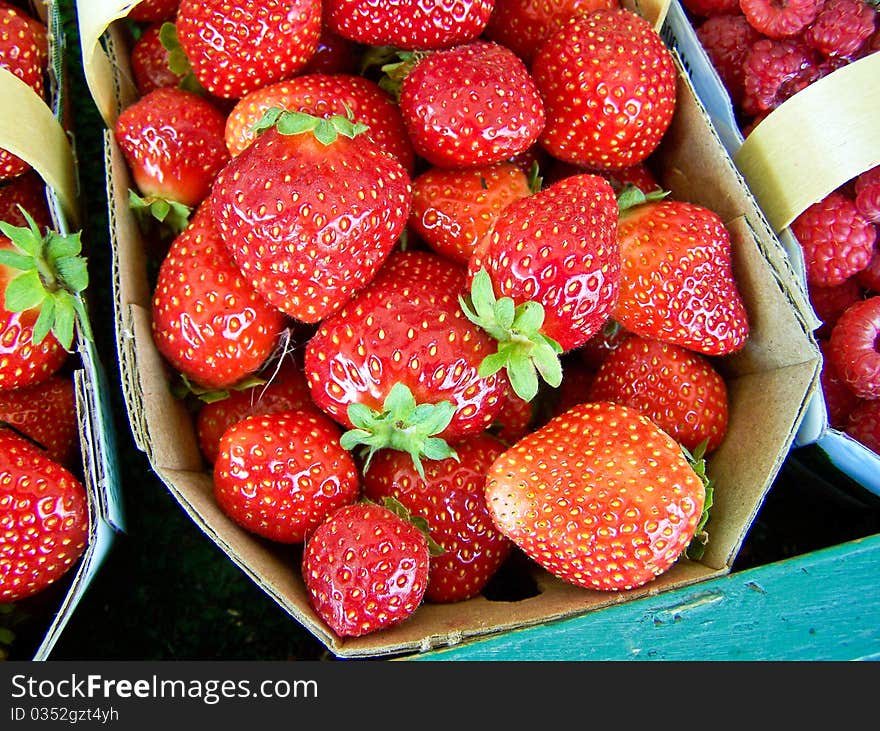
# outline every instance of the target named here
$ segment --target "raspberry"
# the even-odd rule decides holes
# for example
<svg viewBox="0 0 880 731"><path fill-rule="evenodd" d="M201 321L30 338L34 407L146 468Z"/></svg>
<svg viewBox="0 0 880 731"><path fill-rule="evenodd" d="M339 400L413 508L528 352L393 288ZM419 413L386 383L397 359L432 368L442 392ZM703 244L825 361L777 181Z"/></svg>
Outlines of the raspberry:
<svg viewBox="0 0 880 731"><path fill-rule="evenodd" d="M859 403L851 412L848 423L845 429L846 433L876 453L880 454L880 400L866 400Z"/></svg>
<svg viewBox="0 0 880 731"><path fill-rule="evenodd" d="M876 233L874 226L858 212L853 202L840 193L835 191L805 210L791 225L791 229L803 249L808 284L812 286L836 286L867 267L872 257Z"/></svg>
<svg viewBox="0 0 880 731"><path fill-rule="evenodd" d="M774 40L763 38L753 44L746 58L742 109L747 115L758 116L774 109L787 99L816 80L821 74L818 64L818 56L815 51L799 40Z"/></svg>
<svg viewBox="0 0 880 731"><path fill-rule="evenodd" d="M696 34L725 87L733 103L739 105L743 96L746 57L751 47L761 36L749 23L743 14L738 13L710 17L697 27Z"/></svg>
<svg viewBox="0 0 880 731"><path fill-rule="evenodd" d="M872 257L867 267L859 272L855 278L858 282L860 286L872 293L876 294L880 294L880 248L875 247Z"/></svg>
<svg viewBox="0 0 880 731"><path fill-rule="evenodd" d="M766 37L773 39L792 37L801 33L817 16L824 0L740 0L740 9L754 28Z"/></svg>
<svg viewBox="0 0 880 731"><path fill-rule="evenodd" d="M854 57L864 43L874 33L876 10L861 0L827 0L815 19L804 31L803 38L806 43L826 56Z"/></svg>
<svg viewBox="0 0 880 731"><path fill-rule="evenodd" d="M880 399L880 334L880 294L853 304L842 314L833 328L829 342L829 357L836 372L857 397L868 399Z"/></svg>
<svg viewBox="0 0 880 731"><path fill-rule="evenodd" d="M848 307L863 298L862 288L856 277L851 277L840 284L828 287L813 285L808 286L810 301L817 316L823 323L816 331L816 337L823 338L830 336L831 330L838 319Z"/></svg>
<svg viewBox="0 0 880 731"><path fill-rule="evenodd" d="M845 428L851 411L861 400L849 388L839 376L829 358L830 346L827 340L819 340L818 344L823 357L823 361L820 376L820 383L828 416L828 421L831 427L841 430Z"/></svg>
<svg viewBox="0 0 880 731"><path fill-rule="evenodd" d="M739 0L682 0L682 4L687 11L698 18L707 18L739 12Z"/></svg>
<svg viewBox="0 0 880 731"><path fill-rule="evenodd" d="M880 223L880 166L877 166L857 176L854 186L855 198L855 204L861 214L874 223Z"/></svg>

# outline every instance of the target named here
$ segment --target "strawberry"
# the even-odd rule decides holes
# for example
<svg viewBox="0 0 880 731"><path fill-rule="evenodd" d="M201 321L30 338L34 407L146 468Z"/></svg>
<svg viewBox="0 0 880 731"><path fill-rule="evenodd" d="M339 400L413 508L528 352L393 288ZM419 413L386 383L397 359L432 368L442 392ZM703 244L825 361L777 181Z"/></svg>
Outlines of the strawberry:
<svg viewBox="0 0 880 731"><path fill-rule="evenodd" d="M539 47L555 32L575 17L586 15L596 10L620 7L619 0L495 0L495 5L484 32L485 37L509 48L529 65Z"/></svg>
<svg viewBox="0 0 880 731"><path fill-rule="evenodd" d="M222 435L213 469L214 494L218 504L225 514L248 531L279 543L303 543L308 536L333 510L356 501L360 488L357 467L349 452L340 447L340 428L328 417L313 410L295 410L248 416L229 427Z"/></svg>
<svg viewBox="0 0 880 731"><path fill-rule="evenodd" d="M486 470L505 449L504 444L484 432L456 443L457 457L431 461L425 466L424 479L416 471L407 455L395 450L384 450L375 456L368 471L363 475L363 495L378 504L386 497L393 498L406 507L410 514L425 518L431 537L443 550L442 554L432 557L425 599L431 602L444 603L462 601L478 595L512 551L513 544L494 527L485 503L484 486Z"/></svg>
<svg viewBox="0 0 880 731"><path fill-rule="evenodd" d="M705 453L711 453L719 446L726 432L728 417L728 401L726 383L707 357L678 346L629 334L604 361L597 371L589 392L589 401L612 401L639 410L674 439L693 453L702 445Z"/></svg>
<svg viewBox="0 0 880 731"><path fill-rule="evenodd" d="M196 431L201 451L206 460L212 464L216 461L220 440L224 432L235 423L250 415L266 415L281 411L306 410L313 406L305 375L300 366L290 357L286 357L278 364L269 363L265 381L260 379L255 383L244 388L230 391L225 397L205 403L199 408L196 419Z"/></svg>
<svg viewBox="0 0 880 731"><path fill-rule="evenodd" d="M865 399L880 399L880 348L880 295L875 295L851 305L838 319L831 333L829 347L829 357L839 378L859 397Z"/></svg>
<svg viewBox="0 0 880 731"><path fill-rule="evenodd" d="M278 309L304 323L315 323L338 311L352 295L369 283L390 252L406 223L411 199L410 178L403 166L379 147L366 133L366 127L338 114L325 118L272 108L260 122L261 134L220 172L213 189L213 212L222 236L233 257L253 286Z"/></svg>
<svg viewBox="0 0 880 731"><path fill-rule="evenodd" d="M139 0L128 12L126 16L129 20L141 23L152 23L170 20L174 18L180 4L180 0Z"/></svg>
<svg viewBox="0 0 880 731"><path fill-rule="evenodd" d="M599 176L584 174L565 178L535 194L508 205L490 233L480 240L468 265L470 299L461 302L467 316L497 340L497 351L479 369L485 377L505 368L515 393L528 402L537 394L539 375L553 387L562 380L557 355L581 346L599 330L611 314L617 297L620 262L616 233L617 211L616 199L609 183Z"/></svg>
<svg viewBox="0 0 880 731"><path fill-rule="evenodd" d="M57 581L74 566L85 550L89 531L88 501L84 486L71 472L48 457L24 439L7 429L0 429L0 602L13 602L35 595Z"/></svg>
<svg viewBox="0 0 880 731"><path fill-rule="evenodd" d="M236 156L253 141L257 134L253 128L268 110L275 107L324 118L350 113L359 123L369 127L364 133L381 148L395 156L408 173L414 169L414 155L400 111L395 102L377 83L366 78L349 74L306 74L258 89L239 100L228 116L225 135L227 147L232 156Z"/></svg>
<svg viewBox="0 0 880 731"><path fill-rule="evenodd" d="M413 146L417 154L435 166L451 168L482 166L510 158L527 150L536 142L544 124L544 111L541 97L525 65L512 51L496 43L480 40L410 59L411 66L400 84L400 108ZM391 64L390 73L402 73Z"/></svg>
<svg viewBox="0 0 880 731"><path fill-rule="evenodd" d="M315 53L321 33L321 0L181 0L176 18L178 40L196 78L208 92L222 98L237 99L261 87L293 76L302 70Z"/></svg>
<svg viewBox="0 0 880 731"><path fill-rule="evenodd" d="M706 355L725 355L741 349L748 338L749 323L743 300L734 277L729 233L718 215L704 206L665 198L628 207L623 201L618 227L621 261L620 293L613 316L620 325L631 332L691 349Z"/></svg>
<svg viewBox="0 0 880 731"><path fill-rule="evenodd" d="M171 51L163 44L162 35L167 25L160 22L151 25L144 29L142 33L132 47L130 58L132 72L138 93L142 97L159 88L180 86L186 76L171 69Z"/></svg>
<svg viewBox="0 0 880 731"><path fill-rule="evenodd" d="M86 261L81 255L80 233L61 235L48 228L43 232L27 211L19 209L27 225L17 226L0 221L0 292L6 292L0 311L0 340L3 344L4 356L0 362L0 391L44 382L67 362L77 332L85 339L91 339L91 330L83 298L89 279Z"/></svg>
<svg viewBox="0 0 880 731"><path fill-rule="evenodd" d="M601 591L627 590L644 585L670 568L686 549L697 533L706 501L706 486L687 460L679 445L645 416L628 407L607 402L580 404L557 416L500 455L488 470L485 489L488 508L495 524L532 559L559 578L574 585Z"/></svg>
<svg viewBox="0 0 880 731"><path fill-rule="evenodd" d="M391 3L378 3L373 0L322 0L328 27L339 35L366 46L390 46L405 50L427 50L447 48L476 39L484 29L494 6L494 0L467 0L451 3L446 0L401 0Z"/></svg>
<svg viewBox="0 0 880 731"><path fill-rule="evenodd" d="M495 420L489 429L492 434L506 444L511 444L517 441L531 431L536 417L534 403L521 399L511 388L507 388L505 392L499 412Z"/></svg>
<svg viewBox="0 0 880 731"><path fill-rule="evenodd" d="M491 352L492 340L464 317L455 297L464 289L465 269L429 252L406 251L392 256L375 279L338 312L324 320L306 346L304 364L314 402L324 411L349 429L342 441L349 449L363 445L372 454L388 446L408 453L420 470L422 456L435 459L451 456L449 444L489 428L499 412L507 382L501 373L484 377L478 374L479 363Z"/></svg>
<svg viewBox="0 0 880 731"><path fill-rule="evenodd" d="M306 543L302 560L302 573L311 605L316 613L339 637L359 637L399 624L409 618L422 603L428 582L429 560L429 545L425 534L415 525L385 506L361 502L338 509L310 535Z"/></svg>
<svg viewBox="0 0 880 731"><path fill-rule="evenodd" d="M658 34L649 23L631 11L612 8L577 18L552 35L539 49L532 64L532 75L544 102L546 122L539 141L553 157L586 167L611 170L627 167L643 161L655 150L670 123L675 107L677 73L671 55Z"/></svg>
<svg viewBox="0 0 880 731"><path fill-rule="evenodd" d="M54 461L71 468L76 464L79 444L79 425L73 379L56 373L41 383L9 389L0 390L0 422L10 425L44 449L47 456Z"/></svg>
<svg viewBox="0 0 880 731"><path fill-rule="evenodd" d="M467 169L455 170L432 167L419 174L413 181L413 194L409 220L410 227L431 249L462 264L467 264L477 243L493 226L508 204L531 194L529 181L525 173L512 162L502 161L490 165Z"/></svg>
<svg viewBox="0 0 880 731"><path fill-rule="evenodd" d="M41 231L52 226L52 220L48 205L46 188L44 180L32 169L0 185L0 220L16 226L27 226L28 222L21 210L27 211L37 226Z"/></svg>
<svg viewBox="0 0 880 731"><path fill-rule="evenodd" d="M232 387L259 370L273 352L286 326L286 317L262 298L245 279L226 249L212 218L209 200L196 210L188 227L175 238L160 266L152 299L152 334L157 348L171 366L197 385L209 389L222 389Z"/></svg>
<svg viewBox="0 0 880 731"><path fill-rule="evenodd" d="M359 71L362 49L360 45L335 33L327 26L322 24L321 32L316 50L312 57L300 71L301 75L318 73L325 74L355 74Z"/></svg>

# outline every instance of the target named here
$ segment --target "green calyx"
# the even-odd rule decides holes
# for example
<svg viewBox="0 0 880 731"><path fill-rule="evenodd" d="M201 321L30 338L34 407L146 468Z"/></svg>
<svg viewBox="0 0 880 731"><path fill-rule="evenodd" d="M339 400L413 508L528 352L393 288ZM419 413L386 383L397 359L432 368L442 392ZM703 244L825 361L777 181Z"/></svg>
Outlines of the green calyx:
<svg viewBox="0 0 880 731"><path fill-rule="evenodd" d="M279 107L271 107L265 111L261 119L252 126L251 131L258 134L272 127L276 128L281 135L294 135L312 133L319 142L325 145L331 145L340 135L352 139L368 131L369 127L363 123L355 122L353 113L346 105L346 115L336 114L326 118L319 117L303 112L286 110Z"/></svg>
<svg viewBox="0 0 880 731"><path fill-rule="evenodd" d="M177 88L205 95L206 91L193 72L190 62L179 42L175 23L169 21L162 24L159 30L159 41L168 52L168 67L175 74L182 78Z"/></svg>
<svg viewBox="0 0 880 731"><path fill-rule="evenodd" d="M381 65L382 77L378 80L378 85L398 102L400 101L401 90L404 79L420 61L429 55L432 51L396 51L396 59Z"/></svg>
<svg viewBox="0 0 880 731"><path fill-rule="evenodd" d="M646 193L636 186L631 184L625 185L617 196L618 210L620 215L630 209L649 202L653 202L661 200L669 196L670 192L659 189Z"/></svg>
<svg viewBox="0 0 880 731"><path fill-rule="evenodd" d="M436 557L445 553L445 549L431 535L429 522L422 516L413 514L409 509L396 499L390 496L384 496L381 505L389 510L402 519L412 524L421 532L425 535L427 542L430 556ZM376 504L367 498L361 498L362 502L370 504Z"/></svg>
<svg viewBox="0 0 880 731"><path fill-rule="evenodd" d="M38 308L39 313L33 327L32 341L36 346L51 332L66 351L70 351L76 326L87 340L92 340L92 333L82 296L89 283L86 259L80 255L82 248L79 232L63 235L48 229L44 235L30 215L19 205L28 225L20 227L0 221L0 230L12 243L14 248L0 250L0 264L21 272L9 280L5 294L5 308L14 313Z"/></svg>
<svg viewBox="0 0 880 731"><path fill-rule="evenodd" d="M158 223L162 229L162 233L167 234L173 237L182 232L188 224L192 210L190 207L178 202L160 198L142 196L133 190L129 190L129 205L142 231L150 232L154 224Z"/></svg>
<svg viewBox="0 0 880 731"><path fill-rule="evenodd" d="M562 370L559 356L563 350L557 342L541 333L545 315L543 306L534 300L515 305L511 297L496 298L490 276L484 268L473 276L470 298L460 297L459 301L463 311L470 321L483 329L498 342L497 352L486 357L479 366L478 374L485 379L504 368L516 395L526 401L532 401L537 394L541 379L554 388L560 386L562 379Z"/></svg>
<svg viewBox="0 0 880 731"><path fill-rule="evenodd" d="M701 517L696 527L694 536L685 551L686 557L692 560L699 560L703 555L709 540L709 536L706 527L710 517L709 512L713 504L714 482L707 476L706 468L705 451L708 443L704 441L692 452L681 446L686 459L703 483L705 490L705 499Z"/></svg>
<svg viewBox="0 0 880 731"><path fill-rule="evenodd" d="M340 440L341 447L348 450L364 446L365 458L364 470L368 469L372 456L381 449L392 448L409 454L418 473L424 480L424 469L421 462L422 458L439 460L458 457L444 439L436 436L450 424L455 412L455 406L448 400L435 403L417 404L411 390L403 383L396 383L385 398L380 412L358 402L348 406L347 415L354 428L343 433Z"/></svg>
<svg viewBox="0 0 880 731"><path fill-rule="evenodd" d="M266 380L257 376L250 376L225 389L208 389L196 384L183 374L178 374L178 379L173 382L171 388L172 393L176 398L183 400L191 396L195 397L202 403L207 404L225 400L232 391L243 391L266 383Z"/></svg>

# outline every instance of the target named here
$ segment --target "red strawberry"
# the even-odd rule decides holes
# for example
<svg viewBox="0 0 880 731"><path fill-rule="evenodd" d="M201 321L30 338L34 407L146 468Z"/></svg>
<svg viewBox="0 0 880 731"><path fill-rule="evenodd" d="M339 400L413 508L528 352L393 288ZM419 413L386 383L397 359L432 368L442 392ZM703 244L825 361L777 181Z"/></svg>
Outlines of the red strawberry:
<svg viewBox="0 0 880 731"><path fill-rule="evenodd" d="M508 380L498 373L484 378L477 373L480 362L491 350L492 340L466 319L455 299L464 286L464 269L431 253L397 251L373 282L356 295L342 310L323 321L305 348L305 368L315 404L349 429L342 443L350 448L363 444L373 453L387 447L407 452L418 466L422 455L434 459L450 456L449 443L488 429L499 412Z"/></svg>
<svg viewBox="0 0 880 731"><path fill-rule="evenodd" d="M321 33L321 0L181 0L176 18L178 40L196 77L206 90L221 98L237 99L261 87L293 76L302 70L315 53Z"/></svg>
<svg viewBox="0 0 880 731"><path fill-rule="evenodd" d="M153 23L173 19L180 4L180 0L139 0L128 12L126 17L130 20L142 23Z"/></svg>
<svg viewBox="0 0 880 731"><path fill-rule="evenodd" d="M754 28L767 38L776 39L798 36L816 17L825 0L739 0L740 9Z"/></svg>
<svg viewBox="0 0 880 731"><path fill-rule="evenodd" d="M337 510L311 534L305 546L302 563L302 573L311 605L320 618L340 637L358 637L398 624L410 617L422 603L428 582L429 548L427 537L415 525L383 506L360 502Z"/></svg>
<svg viewBox="0 0 880 731"><path fill-rule="evenodd" d="M257 371L273 352L286 325L286 318L253 290L231 258L222 241L211 216L210 201L206 201L196 212L188 227L176 237L160 267L152 301L153 337L157 348L173 368L201 387L209 389L221 389L231 387Z"/></svg>
<svg viewBox="0 0 880 731"><path fill-rule="evenodd" d="M172 70L170 66L170 53L162 41L164 23L156 23L147 27L133 45L130 56L130 61L135 84L140 96L145 96L156 89L170 87L178 87L184 79L185 75Z"/></svg>
<svg viewBox="0 0 880 731"><path fill-rule="evenodd" d="M85 488L74 475L22 438L5 429L0 429L0 602L12 602L27 598L44 590L71 569L84 552L88 538L89 526L88 502Z"/></svg>
<svg viewBox="0 0 880 731"><path fill-rule="evenodd" d="M410 514L424 518L432 539L442 547L444 553L432 557L425 599L440 603L463 601L479 594L511 552L513 544L494 527L486 506L484 491L485 474L489 467L505 448L504 444L485 432L456 443L457 457L430 461L425 466L423 478L418 474L408 456L396 450L384 450L375 456L368 471L363 475L363 495L380 504L385 497L392 497L406 507Z"/></svg>
<svg viewBox="0 0 880 731"><path fill-rule="evenodd" d="M500 411L490 429L492 434L506 444L512 444L527 434L532 429L536 414L533 403L524 400L517 396L511 387L505 390Z"/></svg>
<svg viewBox="0 0 880 731"><path fill-rule="evenodd" d="M510 204L488 235L481 240L467 266L471 287L470 302L463 302L467 316L498 341L497 352L480 369L485 376L505 367L515 392L529 402L538 391L538 374L552 386L558 386L561 378L557 354L580 346L590 339L609 318L617 297L620 261L616 237L617 205L612 188L602 177L586 174L567 177L533 195Z"/></svg>
<svg viewBox="0 0 880 731"><path fill-rule="evenodd" d="M702 445L707 455L719 446L726 433L728 417L728 396L724 380L708 359L700 354L675 345L630 334L605 360L598 369L589 391L590 401L613 401L639 410L674 439L693 453Z"/></svg>
<svg viewBox="0 0 880 731"><path fill-rule="evenodd" d="M257 134L253 128L268 110L275 107L325 118L350 113L357 122L370 128L364 133L377 145L397 158L401 165L409 172L414 169L414 155L399 108L389 94L368 78L348 74L308 74L260 88L242 98L231 111L227 120L225 136L228 150L232 156L236 156L253 141Z"/></svg>
<svg viewBox="0 0 880 731"><path fill-rule="evenodd" d="M324 0L323 4L327 24L335 33L367 46L389 46L406 50L425 50L447 48L470 41L480 36L494 7L494 0L467 0L451 3L446 0L401 0L391 3L378 3L373 0Z"/></svg>
<svg viewBox="0 0 880 731"><path fill-rule="evenodd" d="M872 6L862 0L827 0L821 4L819 12L813 21L803 32L803 37L806 43L817 50L825 56L837 56L847 58L855 57L863 45L874 32L876 12Z"/></svg>
<svg viewBox="0 0 880 731"><path fill-rule="evenodd" d="M265 379L245 388L230 391L226 397L200 406L196 419L196 430L200 448L207 461L212 464L216 461L220 440L224 432L231 426L247 416L256 415L266 415L282 411L304 410L314 408L305 375L300 366L291 357L286 357L278 364L269 364Z"/></svg>
<svg viewBox="0 0 880 731"><path fill-rule="evenodd" d="M658 34L649 23L631 11L616 9L598 11L574 20L552 35L539 49L532 64L532 75L544 101L547 122L538 141L556 158L586 167L611 170L627 167L645 160L658 145L671 121L675 106L677 73L671 55Z"/></svg>
<svg viewBox="0 0 880 731"><path fill-rule="evenodd" d="M803 250L808 284L828 287L837 285L867 267L871 259L876 238L876 229L858 210L852 200L838 192L832 192L820 201L810 206L792 222L791 229Z"/></svg>
<svg viewBox="0 0 880 731"><path fill-rule="evenodd" d="M16 226L28 226L27 220L21 210L26 210L40 230L44 230L52 225L52 220L48 205L46 186L42 178L34 170L30 170L0 185L0 220Z"/></svg>
<svg viewBox="0 0 880 731"><path fill-rule="evenodd" d="M845 428L846 433L880 456L880 400L874 399L863 401L853 408Z"/></svg>
<svg viewBox="0 0 880 731"><path fill-rule="evenodd" d="M620 7L619 0L495 0L495 6L484 33L485 37L509 48L529 65L542 43L570 20L576 17L586 15L596 10L616 8Z"/></svg>
<svg viewBox="0 0 880 731"><path fill-rule="evenodd" d="M318 73L327 74L356 74L359 68L362 49L360 45L335 33L323 24L315 53L299 73L302 75Z"/></svg>
<svg viewBox="0 0 880 731"><path fill-rule="evenodd" d="M356 501L360 488L357 467L349 452L340 447L340 428L326 416L310 409L249 416L227 428L220 441L218 455L213 468L214 495L222 511L243 528L273 541L284 543L301 543L333 510Z"/></svg>
<svg viewBox="0 0 880 731"><path fill-rule="evenodd" d="M840 317L832 330L829 347L829 357L837 374L858 397L866 399L880 399L880 326L880 295L875 295L851 305Z"/></svg>
<svg viewBox="0 0 880 731"><path fill-rule="evenodd" d="M79 444L79 424L73 380L67 376L56 374L41 383L9 389L0 390L0 422L10 425L45 449L46 455L55 462L71 467L76 464Z"/></svg>
<svg viewBox="0 0 880 731"><path fill-rule="evenodd" d="M225 243L248 280L274 306L301 322L315 323L338 311L347 300L370 281L385 260L406 224L411 198L410 179L405 169L365 134L366 128L338 115L325 119L275 108L264 117L264 132L220 172L214 187L213 211Z"/></svg>
<svg viewBox="0 0 880 731"><path fill-rule="evenodd" d="M624 208L620 216L618 231L621 259L620 293L613 318L626 329L643 336L668 342L709 355L729 354L743 348L749 333L749 323L743 300L734 277L729 233L718 215L704 206L666 198Z"/></svg>
<svg viewBox="0 0 880 731"><path fill-rule="evenodd" d="M400 85L400 108L416 153L435 166L451 168L482 166L510 158L527 150L536 142L544 124L543 103L534 82L522 61L510 50L496 43L480 40L431 53L415 60Z"/></svg>
<svg viewBox="0 0 880 731"><path fill-rule="evenodd" d="M642 586L669 569L688 547L698 528L706 498L704 483L688 462L678 444L643 415L633 409L612 403L598 402L578 405L555 417L502 454L489 470L486 482L486 501L496 526L534 560L558 578L578 586L601 591L617 591Z"/></svg>
<svg viewBox="0 0 880 731"><path fill-rule="evenodd" d="M467 264L478 241L490 230L509 203L527 197L531 192L528 177L519 167L507 160L490 165L462 170L452 170L432 167L419 174L413 181L413 196L409 219L410 226L431 249L462 264Z"/></svg>

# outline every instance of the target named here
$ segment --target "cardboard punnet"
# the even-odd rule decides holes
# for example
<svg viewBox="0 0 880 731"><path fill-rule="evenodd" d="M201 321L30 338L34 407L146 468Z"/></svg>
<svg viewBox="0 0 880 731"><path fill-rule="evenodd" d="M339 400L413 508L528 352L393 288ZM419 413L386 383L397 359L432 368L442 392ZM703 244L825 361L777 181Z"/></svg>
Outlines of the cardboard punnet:
<svg viewBox="0 0 880 731"><path fill-rule="evenodd" d="M723 143L752 191L770 228L782 242L801 289L807 291L803 252L789 225L803 210L858 174L880 163L880 128L876 123L880 110L880 95L863 93L880 77L880 54L875 54L843 67L811 85L778 107L745 139L736 121L732 101L700 42L679 0L671 1L663 33L669 45L677 48L695 89ZM880 495L880 456L843 432L830 426L822 390L817 389L795 438L794 447L817 445L837 468L875 495ZM815 328L821 325L804 295Z"/></svg>
<svg viewBox="0 0 880 731"><path fill-rule="evenodd" d="M86 550L76 566L57 583L65 589L56 606L48 607L49 614L44 617L45 629L29 658L39 661L48 659L57 641L111 548L114 537L124 524L118 488L118 469L107 378L95 346L78 331L75 342L73 372L82 462L82 475L88 496L89 534ZM53 1L33 2L33 14L47 24L49 44L49 82L46 101L5 69L0 69L0 97L4 102L0 109L0 145L30 163L44 181L54 230L64 234L74 232L79 225L78 190L74 149L64 116L65 72L65 40L60 17ZM38 596L21 602L27 613L37 614L30 606L36 599L42 612L48 608ZM13 644L12 655L18 657L18 648ZM51 599L59 595L53 590Z"/></svg>
<svg viewBox="0 0 880 731"><path fill-rule="evenodd" d="M675 196L706 205L719 213L731 231L736 273L751 320L752 335L744 350L719 362L731 394L728 437L710 460L709 471L716 484L707 551L699 562L682 560L667 573L641 589L614 594L589 591L566 584L526 561L523 576L533 595L517 600L496 601L482 595L456 604L423 604L406 623L357 639L340 639L312 612L298 567L299 548L275 545L249 534L226 517L214 502L212 476L199 451L190 412L170 392L167 368L152 341L145 243L128 207L128 191L132 183L123 157L112 135L112 122L126 98L115 96L116 109L108 114L105 135L109 213L113 250L117 340L123 389L135 441L146 454L153 469L201 530L271 597L338 657L381 657L429 650L473 637L550 622L727 573L789 449L809 399L817 385L819 356L796 280L789 269L774 264L788 261L777 238L771 234L695 93L686 73L679 67L677 111L657 156L665 183ZM123 75L127 74L125 31L111 20L100 42L110 66ZM128 84L115 83L116 91L127 89Z"/></svg>

